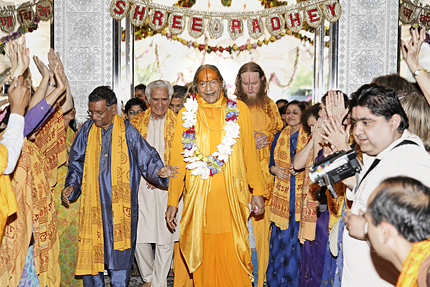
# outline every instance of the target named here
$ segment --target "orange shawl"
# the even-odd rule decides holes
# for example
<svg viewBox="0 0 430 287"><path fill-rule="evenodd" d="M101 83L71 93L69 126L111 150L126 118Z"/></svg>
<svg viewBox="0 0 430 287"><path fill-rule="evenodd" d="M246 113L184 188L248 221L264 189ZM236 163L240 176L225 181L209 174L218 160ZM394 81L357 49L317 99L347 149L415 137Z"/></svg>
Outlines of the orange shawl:
<svg viewBox="0 0 430 287"><path fill-rule="evenodd" d="M430 255L430 240L423 241L414 243L413 247L407 258L403 263L402 270L397 282L396 287L413 287L417 286L417 281L418 273L420 266L421 262Z"/></svg>
<svg viewBox="0 0 430 287"><path fill-rule="evenodd" d="M164 161L165 165L169 165L171 154L171 150L173 142L174 134L176 126L176 118L177 116L172 110L168 109L165 115L164 134L164 141L165 145L164 156ZM147 136L148 126L151 114L151 108L149 108L144 112L139 114L134 117L133 118L131 123L139 132L146 140Z"/></svg>
<svg viewBox="0 0 430 287"><path fill-rule="evenodd" d="M283 124L277 106L274 101L267 97L268 101L264 106L260 107L250 107L251 115L253 120L253 124L254 130L264 133L267 137L270 143L270 145L257 150L259 155L260 163L265 181L265 192L264 196L267 201L266 206L271 204L270 200L272 195L273 190L273 186L274 176L269 172L270 156L271 144L274 139L274 135L278 132L282 130ZM260 117L261 113L258 113L258 110L263 110L264 118Z"/></svg>
<svg viewBox="0 0 430 287"><path fill-rule="evenodd" d="M277 177L275 177L275 182L273 192L271 212L270 219L282 230L288 229L290 208L289 209L290 201L290 179L286 181L281 180ZM292 164L290 156L290 128L288 125L281 133L278 139L274 152L275 165L277 166L289 168ZM295 176L295 220L300 222L301 214L302 190L304 177L304 173L302 172ZM296 151L299 151L307 144L309 137L302 127L300 127L297 142Z"/></svg>

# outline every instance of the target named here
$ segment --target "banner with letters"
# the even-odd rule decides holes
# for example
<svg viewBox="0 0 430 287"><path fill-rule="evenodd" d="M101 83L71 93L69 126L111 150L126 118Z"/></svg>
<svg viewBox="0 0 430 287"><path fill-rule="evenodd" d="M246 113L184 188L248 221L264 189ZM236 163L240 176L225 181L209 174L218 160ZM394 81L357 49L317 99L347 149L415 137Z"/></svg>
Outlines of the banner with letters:
<svg viewBox="0 0 430 287"><path fill-rule="evenodd" d="M138 27L145 25L156 31L164 30L167 27L170 32L175 35L179 35L186 29L191 36L195 38L199 37L207 30L211 37L215 39L220 38L225 32L225 23L230 38L234 40L243 35L245 24L248 29L249 36L257 40L264 33L265 29L273 36L277 36L287 28L293 32L298 32L303 26L305 22L311 27L315 28L319 26L324 18L331 22L335 22L341 17L341 6L337 0L312 0L301 2L295 5L270 8L259 11L247 12L214 12L193 10L189 8L175 7L170 7L144 0L112 0L110 10L111 15L115 20L120 20L127 16L129 17L132 24Z"/></svg>
<svg viewBox="0 0 430 287"><path fill-rule="evenodd" d="M49 0L31 0L33 1L26 2L19 4L15 5L3 6L0 7L0 28L3 32L8 33L14 30L17 23L21 26L25 28L29 27L33 25L36 17L41 20L45 21L49 21L52 17L54 12L53 7L53 3Z"/></svg>
<svg viewBox="0 0 430 287"><path fill-rule="evenodd" d="M405 0L401 5L399 11L399 19L405 24L410 24L413 22L417 23L426 30L430 30L430 6L420 3L416 1L409 1Z"/></svg>

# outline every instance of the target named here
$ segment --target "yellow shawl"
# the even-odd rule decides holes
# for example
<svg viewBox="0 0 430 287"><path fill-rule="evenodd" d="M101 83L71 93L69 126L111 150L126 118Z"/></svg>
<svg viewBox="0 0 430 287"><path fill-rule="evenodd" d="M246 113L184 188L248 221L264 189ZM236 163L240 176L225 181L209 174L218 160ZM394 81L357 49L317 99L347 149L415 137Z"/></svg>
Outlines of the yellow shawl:
<svg viewBox="0 0 430 287"><path fill-rule="evenodd" d="M315 239L316 223L317 220L318 202L315 197L315 192L318 188L318 184L314 183L310 180L309 171L309 167L314 163L313 150L311 150L310 154L307 160L305 169L303 173L304 175L301 203L301 213L299 235L298 234L299 241L303 244L305 240L311 241Z"/></svg>
<svg viewBox="0 0 430 287"><path fill-rule="evenodd" d="M245 271L252 277L252 266L248 236L247 221L250 213L248 205L249 199L249 195L248 184L246 174L247 172L243 165L244 159L242 141L253 139L253 130L246 131L242 127L244 121L250 121L250 113L246 113L247 107L243 102L238 101L239 115L239 122L242 123L240 133L240 139L232 147L233 150L230 156L228 163L223 166L222 174L225 180L227 195L229 201L232 221L232 231L237 255ZM205 224L206 204L207 194L211 190L212 176L203 181L200 176L193 176L188 169L186 172L186 181L187 193L184 199L184 207L182 216L179 236L181 242L180 247L185 260L189 268L191 274L200 266L203 261L203 228ZM201 96L197 94L197 98L199 106L197 118L197 123L195 126L197 144L203 154L210 154L210 146L217 143L211 143L207 120L203 108L217 108L221 109L220 118L225 124L225 108L228 101L222 94L218 101L213 104L209 104L202 100ZM225 135L225 131L221 130L221 137Z"/></svg>
<svg viewBox="0 0 430 287"><path fill-rule="evenodd" d="M164 161L165 165L169 165L171 152L176 124L176 114L172 110L168 109L165 115L164 132L164 141L165 145L164 154ZM151 108L149 108L144 112L139 114L133 117L131 124L136 127L136 128L145 139L147 139L147 134L148 128L151 112Z"/></svg>
<svg viewBox="0 0 430 287"><path fill-rule="evenodd" d="M2 238L3 234L6 223L8 217L16 212L18 207L16 200L15 195L12 188L10 175L4 175L3 173L7 166L8 158L8 151L6 146L0 144L0 241Z"/></svg>
<svg viewBox="0 0 430 287"><path fill-rule="evenodd" d="M423 241L414 243L413 247L407 258L403 263L402 270L397 282L396 287L413 287L417 286L417 281L418 273L420 266L421 262L430 255L430 240Z"/></svg>
<svg viewBox="0 0 430 287"><path fill-rule="evenodd" d="M57 174L58 168L66 162L67 158L66 136L63 118L63 114L60 106L48 119L39 131L34 142L38 147L43 155L46 159L49 169L52 175L50 183L54 187L57 182Z"/></svg>
<svg viewBox="0 0 430 287"><path fill-rule="evenodd" d="M88 137L83 174L79 227L79 239L78 258L76 270L76 275L86 275L90 274L94 275L104 271L104 250L102 218L99 187L99 170L101 151L101 128L96 127L94 123L90 130ZM115 115L112 133L111 164L112 196L113 234L114 250L123 250L131 248L131 209L130 186L130 170L128 152L125 134L125 124L119 115Z"/></svg>
<svg viewBox="0 0 430 287"><path fill-rule="evenodd" d="M275 182L273 190L271 214L270 219L282 230L288 229L290 208L289 207L290 201L290 178L286 181L281 180L277 177L275 177ZM281 133L278 139L274 152L275 165L277 166L289 168L292 164L290 156L290 128L288 125ZM300 222L301 212L302 192L304 173L302 172L295 176L295 220ZM300 128L297 140L296 152L301 150L307 143L309 137L302 127Z"/></svg>
<svg viewBox="0 0 430 287"><path fill-rule="evenodd" d="M60 286L59 245L57 229L57 214L53 197L53 190L49 183L52 175L41 152L35 144L25 140L17 166L13 174L12 184L18 204L18 209L15 215L8 218L4 236L1 243L0 254L0 286L18 286L20 281L32 233L34 237L34 257L36 270L41 286Z"/></svg>

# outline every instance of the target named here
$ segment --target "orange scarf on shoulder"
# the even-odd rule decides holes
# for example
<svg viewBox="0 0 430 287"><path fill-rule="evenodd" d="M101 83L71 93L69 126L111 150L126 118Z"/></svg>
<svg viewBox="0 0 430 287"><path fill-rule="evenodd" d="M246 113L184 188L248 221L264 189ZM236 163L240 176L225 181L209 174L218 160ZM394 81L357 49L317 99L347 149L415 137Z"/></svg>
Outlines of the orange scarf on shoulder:
<svg viewBox="0 0 430 287"><path fill-rule="evenodd" d="M430 256L430 240L423 241L414 243L413 247L407 258L403 264L401 273L399 277L397 282L396 287L413 287L417 286L417 279L420 266L421 262L429 256Z"/></svg>
<svg viewBox="0 0 430 287"><path fill-rule="evenodd" d="M164 132L164 141L165 145L164 156L164 161L165 165L169 165L171 154L171 150L173 142L174 134L176 126L176 118L177 116L172 110L168 109L165 115ZM132 119L131 124L139 131L143 138L147 139L147 135L149 122L151 114L151 108L149 108L144 112L139 114Z"/></svg>
<svg viewBox="0 0 430 287"><path fill-rule="evenodd" d="M282 230L288 229L290 208L289 209L290 201L290 180L285 181L281 180L276 176L273 191L271 212L270 219ZM289 168L292 163L290 155L290 128L288 125L281 133L278 139L274 152L275 165L277 166ZM300 222L301 212L302 192L304 176L304 172L302 172L295 176L295 220ZM309 137L302 127L300 128L297 140L296 151L300 151L307 144Z"/></svg>

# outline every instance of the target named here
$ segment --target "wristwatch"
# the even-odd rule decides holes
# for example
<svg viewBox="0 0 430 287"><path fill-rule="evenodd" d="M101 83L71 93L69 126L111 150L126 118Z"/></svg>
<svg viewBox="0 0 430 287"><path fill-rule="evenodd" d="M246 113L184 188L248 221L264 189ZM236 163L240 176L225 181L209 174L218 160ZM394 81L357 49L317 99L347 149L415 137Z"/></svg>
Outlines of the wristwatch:
<svg viewBox="0 0 430 287"><path fill-rule="evenodd" d="M416 70L413 72L414 76L417 76L421 74L422 73L429 73L424 69L418 69L420 70Z"/></svg>

